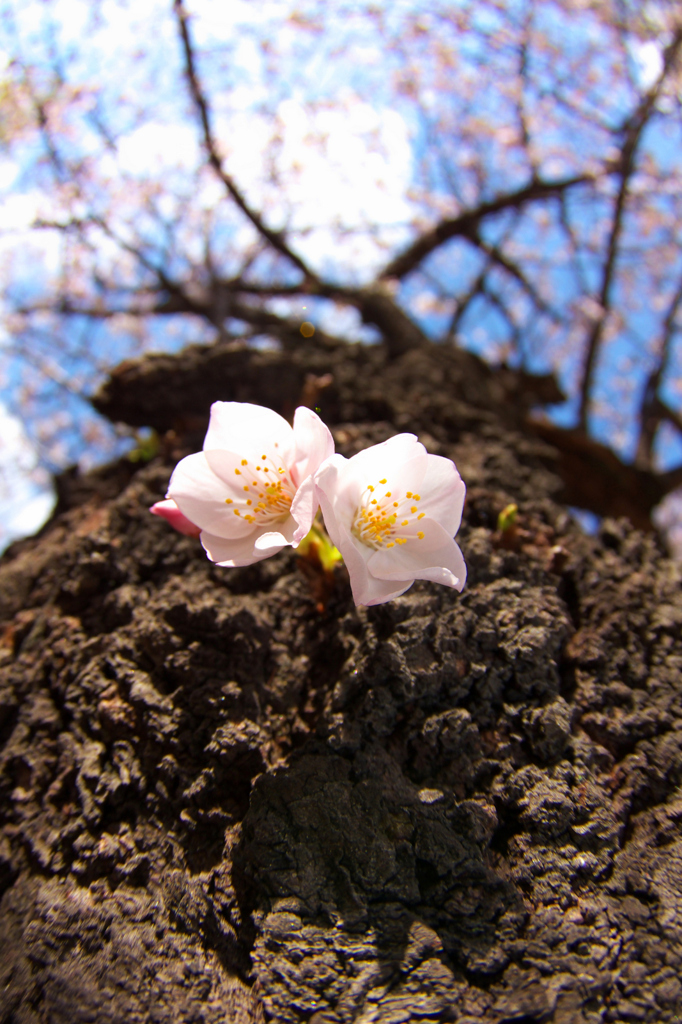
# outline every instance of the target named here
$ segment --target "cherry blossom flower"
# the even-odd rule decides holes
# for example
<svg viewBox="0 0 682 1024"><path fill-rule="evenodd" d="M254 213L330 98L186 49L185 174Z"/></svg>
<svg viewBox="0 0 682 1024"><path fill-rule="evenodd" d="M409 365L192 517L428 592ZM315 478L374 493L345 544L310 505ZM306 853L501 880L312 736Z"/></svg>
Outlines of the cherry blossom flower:
<svg viewBox="0 0 682 1024"><path fill-rule="evenodd" d="M296 546L310 530L318 507L313 484L313 474L334 449L331 433L315 413L302 406L296 410L293 428L279 415L270 409L246 403L218 402L212 405L210 421L202 452L185 457L173 471L167 494L177 507L184 521L199 528L201 542L210 560L227 567L248 565L274 554L287 545ZM155 510L177 526L170 513Z"/></svg>
<svg viewBox="0 0 682 1024"><path fill-rule="evenodd" d="M315 474L315 483L327 531L342 555L349 572L355 604L376 605L400 596L418 579L431 580L462 591L466 578L466 568L462 554L453 538L460 525L466 488L451 460L429 454L413 434L400 434L381 444L370 447L349 459L337 454L328 459Z"/></svg>

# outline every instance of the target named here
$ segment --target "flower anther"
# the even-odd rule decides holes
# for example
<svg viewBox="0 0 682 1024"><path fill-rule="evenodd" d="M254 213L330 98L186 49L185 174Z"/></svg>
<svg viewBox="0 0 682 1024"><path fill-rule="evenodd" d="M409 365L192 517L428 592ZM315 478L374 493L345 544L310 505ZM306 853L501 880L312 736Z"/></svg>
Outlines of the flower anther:
<svg viewBox="0 0 682 1024"><path fill-rule="evenodd" d="M349 460L335 454L323 464L315 475L315 482L327 532L347 563L355 604L373 605L386 602L402 594L418 579L432 580L462 591L466 578L466 567L460 550L453 538L460 525L466 488L451 460L429 454L413 434L401 434L363 451Z"/></svg>
<svg viewBox="0 0 682 1024"><path fill-rule="evenodd" d="M224 566L244 566L268 557L287 545L296 546L310 530L317 510L313 481L313 473L333 453L333 440L328 429L315 413L302 406L296 410L293 427L273 410L247 403L217 402L211 408L211 417L202 452L187 457L178 464L171 477L167 497L174 501L184 517L199 528L201 543L212 561Z"/></svg>

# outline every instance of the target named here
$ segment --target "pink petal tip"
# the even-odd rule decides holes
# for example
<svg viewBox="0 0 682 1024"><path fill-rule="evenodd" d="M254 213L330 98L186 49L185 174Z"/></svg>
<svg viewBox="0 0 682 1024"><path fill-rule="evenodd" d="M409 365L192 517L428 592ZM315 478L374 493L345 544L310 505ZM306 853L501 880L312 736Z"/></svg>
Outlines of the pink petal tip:
<svg viewBox="0 0 682 1024"><path fill-rule="evenodd" d="M198 538L201 532L200 528L190 521L180 510L175 502L171 499L167 499L156 503L149 509L151 513L167 520L174 529L182 534Z"/></svg>

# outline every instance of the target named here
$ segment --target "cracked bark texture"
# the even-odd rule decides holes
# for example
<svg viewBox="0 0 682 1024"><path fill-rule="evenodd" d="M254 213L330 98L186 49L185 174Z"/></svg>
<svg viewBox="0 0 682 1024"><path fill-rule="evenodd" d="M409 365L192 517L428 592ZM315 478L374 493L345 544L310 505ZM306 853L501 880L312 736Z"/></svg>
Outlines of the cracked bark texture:
<svg viewBox="0 0 682 1024"><path fill-rule="evenodd" d="M0 814L0 1021L16 1024L95 1022L264 1022L327 1024L438 1021L466 1024L591 1024L628 1021L675 1022L682 1012L682 695L682 603L679 567L664 556L653 535L636 532L625 520L606 520L598 538L585 537L555 498L561 487L554 450L523 428L533 383L509 372L495 374L464 352L424 348L388 363L381 348L333 347L278 355L225 346L123 366L96 401L112 417L165 430L161 454L142 468L126 462L83 476L61 478L59 512L37 538L15 544L0 562ZM425 583L377 609L354 608L343 568L327 586L305 574L291 550L244 570L225 570L209 564L197 542L173 532L146 509L164 493L173 461L200 445L210 401L223 397L266 403L287 414L305 395L318 405L347 456L400 430L416 431L431 452L454 458L469 488L460 542L471 573L463 595ZM495 532L498 512L511 500L519 505L518 529L504 538Z"/></svg>

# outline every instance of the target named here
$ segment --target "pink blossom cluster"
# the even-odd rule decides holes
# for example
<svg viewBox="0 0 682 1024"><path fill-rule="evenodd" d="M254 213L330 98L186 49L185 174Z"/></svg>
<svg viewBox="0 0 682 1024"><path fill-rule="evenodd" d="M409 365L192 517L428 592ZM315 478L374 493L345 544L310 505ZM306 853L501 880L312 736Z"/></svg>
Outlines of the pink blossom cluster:
<svg viewBox="0 0 682 1024"><path fill-rule="evenodd" d="M173 471L166 500L156 503L150 511L168 520L180 532L198 537L210 559L222 566L246 566L274 554L286 546L297 547L311 529L319 508L332 543L338 548L347 567L356 605L376 605L400 596L419 578L462 590L466 579L466 565L454 537L460 525L466 488L452 460L429 454L413 434L404 433L368 448L349 459L335 453L332 435L318 416L306 407L297 408L292 426L271 409L245 403L221 402L214 403L202 452L185 457Z"/></svg>

